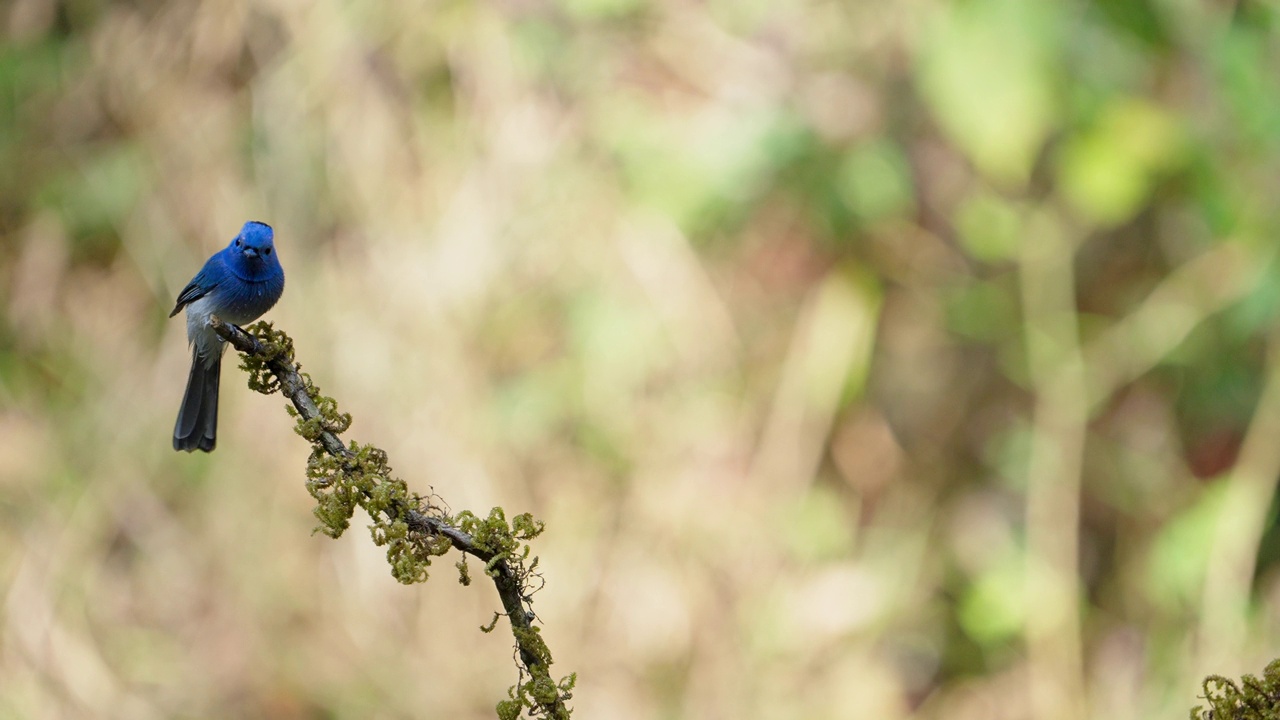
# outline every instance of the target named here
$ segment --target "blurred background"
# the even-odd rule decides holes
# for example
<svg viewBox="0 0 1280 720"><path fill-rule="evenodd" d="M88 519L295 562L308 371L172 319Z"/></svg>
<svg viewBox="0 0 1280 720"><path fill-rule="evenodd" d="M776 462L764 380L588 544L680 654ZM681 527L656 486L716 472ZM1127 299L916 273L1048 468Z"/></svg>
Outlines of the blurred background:
<svg viewBox="0 0 1280 720"><path fill-rule="evenodd" d="M183 322L165 317L186 281L251 218L273 223L289 284L269 318L294 336L302 366L357 419L348 437L382 446L413 490L438 492L454 510L532 512L549 526L535 544L547 585L535 598L559 676L577 670L576 718L1185 718L1205 673L1257 672L1280 651L1280 548L1273 497L1280 468L1280 295L1275 194L1280 163L1280 6L1270 2L1139 0L909 0L902 2L547 0L358 2L354 0L6 0L0 21L0 718L487 718L516 678L509 634L478 632L500 605L487 583L460 588L449 557L425 586L398 586L359 518L339 541L316 535L302 476L307 450L276 398L251 394L234 362L225 363L218 451L176 455L169 440L189 361Z"/></svg>

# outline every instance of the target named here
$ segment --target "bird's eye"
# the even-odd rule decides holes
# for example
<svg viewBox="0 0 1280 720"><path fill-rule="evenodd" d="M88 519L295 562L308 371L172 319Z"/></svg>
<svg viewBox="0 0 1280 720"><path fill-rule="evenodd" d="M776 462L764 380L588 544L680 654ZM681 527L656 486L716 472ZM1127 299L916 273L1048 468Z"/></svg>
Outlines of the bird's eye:
<svg viewBox="0 0 1280 720"><path fill-rule="evenodd" d="M264 250L264 254L266 255L270 255L272 251L272 248L267 248Z"/></svg>
<svg viewBox="0 0 1280 720"><path fill-rule="evenodd" d="M240 239L236 239L234 244L235 244L236 247L240 247L241 245L241 241Z"/></svg>

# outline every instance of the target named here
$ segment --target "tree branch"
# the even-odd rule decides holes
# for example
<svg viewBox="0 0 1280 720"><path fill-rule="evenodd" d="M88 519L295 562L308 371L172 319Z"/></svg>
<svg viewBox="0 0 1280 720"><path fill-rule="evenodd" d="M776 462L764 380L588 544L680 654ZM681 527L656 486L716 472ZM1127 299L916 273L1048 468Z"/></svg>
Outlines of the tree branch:
<svg viewBox="0 0 1280 720"><path fill-rule="evenodd" d="M247 331L214 317L209 322L216 333L243 354L252 389L268 394L278 390L291 402L298 418L297 431L315 446L308 467L308 491L321 502L315 513L324 524L319 529L335 538L342 533L356 504L364 507L376 524L371 528L376 543L389 545L388 556L395 576L402 582L423 581L432 556L440 556L451 547L482 561L496 588L516 641L522 680L508 692L511 699L498 703L498 715L505 720L516 718L525 707L534 715L566 720L571 714L565 703L570 697L576 675L554 683L548 671L552 656L540 636L531 605L529 578L535 575L536 557L525 567L529 547L521 542L541 533L541 525L527 515L520 515L509 526L501 509L496 507L484 521L467 511L452 517L415 495L408 495L401 480L391 478L385 454L376 448L345 445L340 435L351 423L350 415L338 415L335 401L322 396L293 358L292 340L266 323L258 323ZM458 563L462 583L470 584L464 560Z"/></svg>

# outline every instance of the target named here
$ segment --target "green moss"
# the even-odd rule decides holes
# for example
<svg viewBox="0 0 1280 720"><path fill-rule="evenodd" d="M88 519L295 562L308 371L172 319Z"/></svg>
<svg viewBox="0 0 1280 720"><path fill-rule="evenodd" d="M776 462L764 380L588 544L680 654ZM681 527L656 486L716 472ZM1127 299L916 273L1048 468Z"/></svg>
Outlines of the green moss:
<svg viewBox="0 0 1280 720"><path fill-rule="evenodd" d="M500 613L495 612L490 623L480 627L481 631L487 634L492 632L495 628L499 620L503 615Z"/></svg>
<svg viewBox="0 0 1280 720"><path fill-rule="evenodd" d="M572 698L572 692L577 680L576 672L555 683L544 670L537 676L508 689L509 699L498 703L496 710L499 718L518 718L523 709L528 709L530 716L552 717L556 720L568 720L571 712L561 703L559 712L550 715L544 708L552 706L557 700L566 702Z"/></svg>
<svg viewBox="0 0 1280 720"><path fill-rule="evenodd" d="M294 348L292 339L285 332L275 330L272 324L264 320L244 329L258 340L262 347L262 352L258 354L241 354L242 359L241 368L249 374L248 384L251 390L264 394L273 394L280 389L279 378L269 369L269 364L278 359L291 364L294 360Z"/></svg>
<svg viewBox="0 0 1280 720"><path fill-rule="evenodd" d="M1190 720L1280 720L1280 659L1272 661L1265 669L1262 679L1246 673L1238 683L1222 676L1212 675L1204 680L1202 698L1210 703L1208 709L1198 705L1191 710Z"/></svg>
<svg viewBox="0 0 1280 720"><path fill-rule="evenodd" d="M513 628L513 632L521 649L534 655L546 665L552 664L551 653L540 635L540 628L534 626L527 628Z"/></svg>
<svg viewBox="0 0 1280 720"><path fill-rule="evenodd" d="M494 507L487 518L482 519L466 510L453 517L454 524L472 537L477 547L493 555L486 565L485 572L492 576L498 563L506 561L522 564L529 559L530 551L526 541L537 537L544 530L544 525L527 513L516 516L511 523L507 522L504 510L500 507ZM536 557L530 562L536 567Z"/></svg>
<svg viewBox="0 0 1280 720"><path fill-rule="evenodd" d="M498 703L496 709L496 714L500 720L517 720L520 716L521 712L524 707L524 703L519 700L514 699L505 700Z"/></svg>

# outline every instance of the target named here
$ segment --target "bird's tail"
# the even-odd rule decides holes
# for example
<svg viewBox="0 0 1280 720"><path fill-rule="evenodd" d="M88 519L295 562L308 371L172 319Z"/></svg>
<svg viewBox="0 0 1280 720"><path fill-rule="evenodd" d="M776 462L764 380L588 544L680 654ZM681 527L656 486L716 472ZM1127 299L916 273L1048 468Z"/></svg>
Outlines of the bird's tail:
<svg viewBox="0 0 1280 720"><path fill-rule="evenodd" d="M172 448L189 452L199 449L208 452L214 449L216 442L221 355L208 365L194 350L188 382L175 425Z"/></svg>

